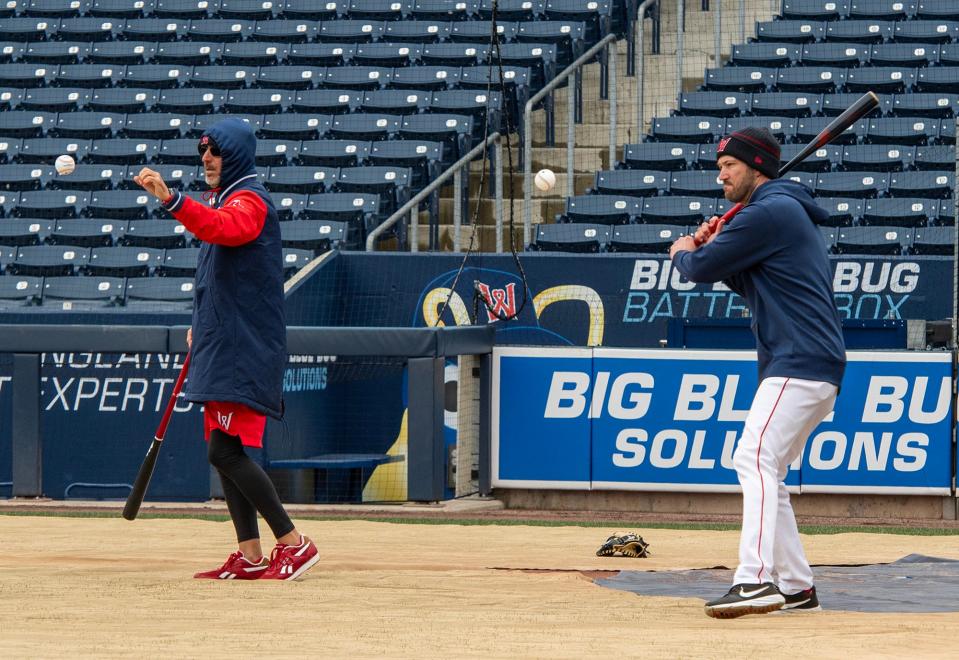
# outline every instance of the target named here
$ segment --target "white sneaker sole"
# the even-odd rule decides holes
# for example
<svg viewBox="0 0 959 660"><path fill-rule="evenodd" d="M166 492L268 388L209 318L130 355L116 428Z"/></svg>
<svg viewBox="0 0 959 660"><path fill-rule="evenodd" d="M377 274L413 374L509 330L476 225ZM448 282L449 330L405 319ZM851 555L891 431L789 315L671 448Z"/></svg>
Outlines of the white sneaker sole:
<svg viewBox="0 0 959 660"><path fill-rule="evenodd" d="M293 580L297 578L303 574L313 566L319 561L320 557L319 553L317 553L298 569L298 570L288 577L284 578L285 581Z"/></svg>
<svg viewBox="0 0 959 660"><path fill-rule="evenodd" d="M791 607L793 608L784 607L776 613L784 613L799 614L817 612L823 611L822 607L817 605L816 607L811 608Z"/></svg>
<svg viewBox="0 0 959 660"><path fill-rule="evenodd" d="M751 614L764 614L780 610L786 602L781 595L775 594L737 603L732 603L713 606L706 605L704 609L706 614L711 617L725 619L738 617Z"/></svg>

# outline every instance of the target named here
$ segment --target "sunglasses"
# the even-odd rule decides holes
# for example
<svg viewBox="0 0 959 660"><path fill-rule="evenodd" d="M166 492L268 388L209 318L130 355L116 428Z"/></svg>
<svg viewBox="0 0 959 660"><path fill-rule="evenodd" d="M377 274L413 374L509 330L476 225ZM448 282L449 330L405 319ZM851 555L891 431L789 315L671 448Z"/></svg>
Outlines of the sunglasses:
<svg viewBox="0 0 959 660"><path fill-rule="evenodd" d="M212 143L202 144L198 145L198 151L201 157L209 150L210 154L214 157L221 157L221 152L219 148L216 144Z"/></svg>

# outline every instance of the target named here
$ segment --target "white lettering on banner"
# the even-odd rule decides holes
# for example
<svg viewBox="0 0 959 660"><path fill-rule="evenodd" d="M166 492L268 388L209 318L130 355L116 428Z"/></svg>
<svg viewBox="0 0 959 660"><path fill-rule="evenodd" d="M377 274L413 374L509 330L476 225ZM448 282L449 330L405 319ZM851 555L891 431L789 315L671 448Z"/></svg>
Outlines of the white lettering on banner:
<svg viewBox="0 0 959 660"><path fill-rule="evenodd" d="M572 372L558 371L553 373L543 418L566 419L578 418L586 409L586 395L590 387L590 374L583 372ZM617 376L609 390L607 410L610 416L617 419L641 419L648 411L652 394L634 390L633 385L645 389L653 389L654 379L650 374L638 372L627 372ZM607 386L610 376L610 372L597 372L596 383L591 398L588 418L601 418Z"/></svg>
<svg viewBox="0 0 959 660"><path fill-rule="evenodd" d="M699 430L694 433L693 442L689 463L689 467L693 469L712 469L715 464L715 459L702 459L702 453L705 442L706 433L702 430ZM735 439L735 433L733 437Z"/></svg>
<svg viewBox="0 0 959 660"><path fill-rule="evenodd" d="M677 467L682 463L686 455L687 441L686 433L677 430L668 429L658 432L653 440L652 448L650 454L650 463L654 468L669 469ZM664 451L668 440L673 444L672 454L667 456Z"/></svg>
<svg viewBox="0 0 959 660"><path fill-rule="evenodd" d="M893 466L896 471L903 472L913 472L922 470L925 466L927 457L927 452L921 448L929 446L929 438L925 434L917 433L905 433L899 439L897 443L897 452L903 457L894 459Z"/></svg>
<svg viewBox="0 0 959 660"><path fill-rule="evenodd" d="M905 410L904 400L909 390L909 380L899 376L871 376L862 415L862 422L891 423L899 421ZM928 383L928 376L917 376L908 407L908 420L918 424L932 424L940 422L948 415L951 393L951 383L949 377L942 377L936 407L932 412L924 411L924 404Z"/></svg>
<svg viewBox="0 0 959 660"><path fill-rule="evenodd" d="M809 455L809 462L811 467L818 470L834 470L842 464L846 449L846 436L842 433L834 431L828 431L816 435L810 444ZM833 446L831 455L828 459L823 456L825 447L827 443Z"/></svg>
<svg viewBox="0 0 959 660"><path fill-rule="evenodd" d="M835 293L852 293L860 291L867 293L878 293L883 291L888 287L890 292L899 294L912 292L917 288L921 266L915 262L904 262L893 265L890 261L879 262L879 275L874 274L878 262L871 261L861 264L857 262L837 262L834 275L833 288Z"/></svg>
<svg viewBox="0 0 959 660"><path fill-rule="evenodd" d="M629 468L640 466L643 462L645 458L645 448L642 443L646 441L648 436L645 430L641 429L624 429L618 433L615 445L619 453L614 453L612 457L612 463L618 467Z"/></svg>
<svg viewBox="0 0 959 660"><path fill-rule="evenodd" d="M717 376L710 374L684 374L680 385L673 417L678 421L703 421L711 418L715 409L714 397L718 393L720 382Z"/></svg>
<svg viewBox="0 0 959 660"><path fill-rule="evenodd" d="M650 390L654 387L654 379L652 375L647 373L627 372L617 377L612 386L609 398L608 409L610 416L619 419L641 419L648 411L652 395L634 391L629 394L629 401L633 406L624 406L624 396L629 385L637 385Z"/></svg>
<svg viewBox="0 0 959 660"><path fill-rule="evenodd" d="M168 369L180 369L185 356L180 354L154 353L123 353L119 354L105 353L72 353L52 352L41 354L41 365L45 367L80 369L92 368L99 369L118 369L122 368L145 369L155 368Z"/></svg>
<svg viewBox="0 0 959 660"><path fill-rule="evenodd" d="M553 374L544 414L544 418L578 418L585 409L586 403L584 395L589 388L590 380L589 374L580 372L564 372L558 371ZM566 389L566 385L573 385L572 389ZM565 406L563 402L569 402Z"/></svg>
<svg viewBox="0 0 959 660"><path fill-rule="evenodd" d="M589 418L600 418L602 415L603 405L607 390L610 372L599 372L596 376L596 381L594 385L592 399L590 409Z"/></svg>
<svg viewBox="0 0 959 660"><path fill-rule="evenodd" d="M890 431L881 433L880 445L877 450L874 433L866 432L856 432L854 435L848 469L856 472L860 467L861 460L865 454L866 471L885 471L893 435Z"/></svg>
<svg viewBox="0 0 959 660"><path fill-rule="evenodd" d="M866 470L881 471L886 470L893 437L893 433L883 432L880 436L878 449L874 434L867 432L855 432L851 446L844 433L837 431L825 431L815 435L808 445L808 462L813 469L827 471L836 470L846 464L851 472L859 470L865 454ZM926 464L929 439L924 433L907 432L898 437L895 446L896 457L892 461L893 470L900 472L920 471ZM847 463L847 447L850 451Z"/></svg>
<svg viewBox="0 0 959 660"><path fill-rule="evenodd" d="M72 412L91 407L87 402L95 402L96 410L100 412L125 412L129 410L143 411L146 406L147 396L152 388L156 390L156 397L151 399L153 412L159 412L165 404L174 380L170 378L116 378L78 377L62 378L54 376L41 378L41 383L51 385L53 389L52 397L45 407L46 411L54 410ZM186 412L192 409L193 404L185 400L180 396L174 408L178 412ZM48 390L41 388L41 395L45 396Z"/></svg>

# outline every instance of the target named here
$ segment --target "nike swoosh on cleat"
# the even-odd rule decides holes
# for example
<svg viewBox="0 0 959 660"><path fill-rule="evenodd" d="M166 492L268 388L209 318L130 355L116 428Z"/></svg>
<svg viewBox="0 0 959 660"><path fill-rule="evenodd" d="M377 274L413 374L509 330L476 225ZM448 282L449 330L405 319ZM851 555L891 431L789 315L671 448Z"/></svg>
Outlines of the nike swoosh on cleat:
<svg viewBox="0 0 959 660"><path fill-rule="evenodd" d="M763 587L757 590L748 592L742 587L740 589L739 595L744 598L750 598L755 596L761 593L766 590L766 587Z"/></svg>

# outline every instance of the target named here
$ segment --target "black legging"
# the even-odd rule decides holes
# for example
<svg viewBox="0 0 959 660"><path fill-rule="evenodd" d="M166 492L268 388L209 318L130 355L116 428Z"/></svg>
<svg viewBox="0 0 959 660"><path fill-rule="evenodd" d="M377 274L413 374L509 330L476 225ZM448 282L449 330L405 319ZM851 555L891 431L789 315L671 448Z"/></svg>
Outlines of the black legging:
<svg viewBox="0 0 959 660"><path fill-rule="evenodd" d="M293 530L294 526L280 501L274 485L263 469L246 454L239 438L214 428L209 435L208 458L219 474L229 512L235 527L238 542L259 538L257 511L262 515L276 537L280 538Z"/></svg>

